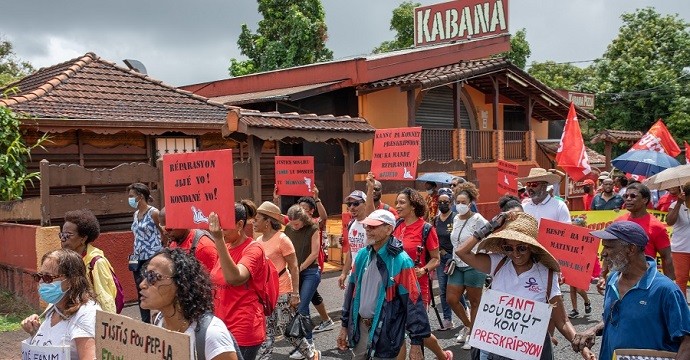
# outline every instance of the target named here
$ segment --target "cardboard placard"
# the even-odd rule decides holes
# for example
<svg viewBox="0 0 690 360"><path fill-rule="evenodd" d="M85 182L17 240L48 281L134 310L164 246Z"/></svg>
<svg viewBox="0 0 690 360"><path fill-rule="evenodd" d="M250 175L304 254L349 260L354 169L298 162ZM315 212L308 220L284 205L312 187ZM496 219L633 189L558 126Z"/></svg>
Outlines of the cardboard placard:
<svg viewBox="0 0 690 360"><path fill-rule="evenodd" d="M412 180L416 178L417 167L421 151L421 127L382 129L376 130L373 151L373 155L371 165L371 172L373 172L377 180Z"/></svg>
<svg viewBox="0 0 690 360"><path fill-rule="evenodd" d="M127 360L131 359L144 360L164 360L193 359L190 344L190 336L186 334L172 331L123 316L98 310L96 314L96 331L95 335L96 357L104 359L116 359Z"/></svg>
<svg viewBox="0 0 690 360"><path fill-rule="evenodd" d="M561 268L561 272L565 279L566 284L585 290L589 289L594 263L597 259L597 253L600 240L590 234L591 230L585 227L567 224L544 218L542 218L539 227L538 241L556 258Z"/></svg>
<svg viewBox="0 0 690 360"><path fill-rule="evenodd" d="M672 352L655 350L639 349L620 349L614 350L613 359L614 360L672 360L676 359L677 353Z"/></svg>
<svg viewBox="0 0 690 360"><path fill-rule="evenodd" d="M34 345L30 345L30 339L27 339L21 342L21 359L24 360L45 359L56 360L70 360L71 352L71 348L69 344L64 346L54 346Z"/></svg>
<svg viewBox="0 0 690 360"><path fill-rule="evenodd" d="M275 174L277 190L279 195L306 196L313 196L312 192L314 184L314 156L275 156Z"/></svg>
<svg viewBox="0 0 690 360"><path fill-rule="evenodd" d="M498 160L497 185L497 189L500 196L507 193L511 195L518 196L517 185L518 169L518 165L502 160Z"/></svg>
<svg viewBox="0 0 690 360"><path fill-rule="evenodd" d="M478 314L469 340L471 346L502 356L518 360L536 360L540 358L552 310L550 304L523 298L498 291L489 289L482 296Z"/></svg>
<svg viewBox="0 0 690 360"><path fill-rule="evenodd" d="M220 219L220 225L225 229L230 229L235 227L233 167L232 154L231 148L226 150L204 151L190 153L168 154L163 155L164 201L166 209L166 227L173 229L192 229L199 228L208 229L208 215L212 212L216 212Z"/></svg>

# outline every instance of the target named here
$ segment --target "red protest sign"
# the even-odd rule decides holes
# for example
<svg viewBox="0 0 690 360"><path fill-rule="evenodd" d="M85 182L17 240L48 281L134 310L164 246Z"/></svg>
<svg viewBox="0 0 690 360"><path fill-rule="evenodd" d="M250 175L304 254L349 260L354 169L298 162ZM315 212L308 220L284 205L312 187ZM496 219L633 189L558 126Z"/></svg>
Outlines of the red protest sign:
<svg viewBox="0 0 690 360"><path fill-rule="evenodd" d="M176 154L167 154L163 156L164 202L166 209L166 226L173 229L181 229L208 228L208 215L212 212L216 212L219 216L221 226L226 229L233 228L235 223L234 204L233 168L232 151L228 150L205 151Z"/></svg>
<svg viewBox="0 0 690 360"><path fill-rule="evenodd" d="M382 129L376 130L373 151L373 156L371 164L371 170L378 180L411 180L415 178L418 161L420 156L421 146L421 127Z"/></svg>
<svg viewBox="0 0 690 360"><path fill-rule="evenodd" d="M497 187L498 193L502 195L506 193L516 196L518 196L517 185L518 169L518 165L502 160L498 160Z"/></svg>
<svg viewBox="0 0 690 360"><path fill-rule="evenodd" d="M548 219L542 218L540 222L539 229L538 240L557 260L559 264L566 283L577 288L588 290L590 285L594 261L597 261L597 251L599 244L599 240L590 234L591 229L583 227L563 223Z"/></svg>
<svg viewBox="0 0 690 360"><path fill-rule="evenodd" d="M314 160L313 156L275 156L275 173L277 189L279 195L307 196L313 196L312 192L314 184Z"/></svg>

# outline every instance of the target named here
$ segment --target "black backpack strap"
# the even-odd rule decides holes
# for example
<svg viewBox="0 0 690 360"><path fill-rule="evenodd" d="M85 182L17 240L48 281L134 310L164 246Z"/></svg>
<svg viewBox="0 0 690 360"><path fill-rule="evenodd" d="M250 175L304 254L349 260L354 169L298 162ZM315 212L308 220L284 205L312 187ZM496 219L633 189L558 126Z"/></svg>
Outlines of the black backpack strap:
<svg viewBox="0 0 690 360"><path fill-rule="evenodd" d="M194 255L198 244L202 236L209 236L210 238L210 234L207 231L198 229L194 229L193 231L195 232L194 235L191 248L190 249L189 254Z"/></svg>
<svg viewBox="0 0 690 360"><path fill-rule="evenodd" d="M546 303L549 304L550 302L550 294L552 289L553 283L553 270L549 268L548 275L547 285L546 298Z"/></svg>
<svg viewBox="0 0 690 360"><path fill-rule="evenodd" d="M430 223L426 222L425 222L423 226L422 235L422 245L426 252L425 256L427 264L430 258L430 253L427 248L426 245L427 240L430 233L433 228L433 227Z"/></svg>
<svg viewBox="0 0 690 360"><path fill-rule="evenodd" d="M212 320L214 315L212 313L208 312L201 316L197 322L197 325L195 329L195 339L196 359L201 360L206 360L205 351L206 336L207 330Z"/></svg>
<svg viewBox="0 0 690 360"><path fill-rule="evenodd" d="M385 210L389 211L390 207L389 205L384 203L383 208Z"/></svg>
<svg viewBox="0 0 690 360"><path fill-rule="evenodd" d="M492 274L491 273L492 278L495 277L495 276L498 272L505 264L507 262L508 258L507 255L500 260Z"/></svg>

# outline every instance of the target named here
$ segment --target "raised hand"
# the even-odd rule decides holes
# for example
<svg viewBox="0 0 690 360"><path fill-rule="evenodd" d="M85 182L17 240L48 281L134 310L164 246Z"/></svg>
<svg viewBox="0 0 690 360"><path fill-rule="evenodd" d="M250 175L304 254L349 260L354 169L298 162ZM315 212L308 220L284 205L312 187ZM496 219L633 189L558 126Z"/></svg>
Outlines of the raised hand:
<svg viewBox="0 0 690 360"><path fill-rule="evenodd" d="M223 242L224 240L222 229L220 225L219 218L215 212L211 212L208 218L209 222L209 232L213 240Z"/></svg>

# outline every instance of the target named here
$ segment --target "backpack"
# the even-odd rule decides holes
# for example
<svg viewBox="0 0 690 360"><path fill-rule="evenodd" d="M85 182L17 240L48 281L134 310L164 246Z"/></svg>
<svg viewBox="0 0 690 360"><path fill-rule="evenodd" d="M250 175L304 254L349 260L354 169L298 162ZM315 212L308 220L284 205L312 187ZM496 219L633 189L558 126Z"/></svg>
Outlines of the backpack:
<svg viewBox="0 0 690 360"><path fill-rule="evenodd" d="M197 323L194 333L195 337L195 341L196 357L197 360L205 360L206 356L205 352L206 336L207 330L214 316L213 313L207 312L201 316ZM236 355L238 360L243 360L242 354L234 336L230 333L231 338L234 346Z"/></svg>
<svg viewBox="0 0 690 360"><path fill-rule="evenodd" d="M194 229L195 233L193 238L192 245L189 252L190 255L195 256L195 252L201 237L206 236L210 238L211 238L211 236L209 232L205 230L198 229Z"/></svg>
<svg viewBox="0 0 690 360"><path fill-rule="evenodd" d="M276 308L279 295L279 275L273 263L265 255L263 249L258 242L252 241L252 243L245 248L244 252L251 246L260 246L264 261L264 265L265 281L261 281L262 287L255 286L255 282L251 281L249 286L253 287L263 308L264 316L271 316ZM281 271L282 274L285 271Z"/></svg>
<svg viewBox="0 0 690 360"><path fill-rule="evenodd" d="M116 294L114 299L116 308L116 313L120 314L124 306L124 292L121 284L118 278L115 273L111 270L110 270L116 289ZM88 269L92 286L94 282L92 273L94 269L95 263L103 257L99 255L95 255L91 260Z"/></svg>
<svg viewBox="0 0 690 360"><path fill-rule="evenodd" d="M422 233L422 246L425 250L425 261L427 264L430 259L430 254L427 248L426 247L426 242L430 233L433 228L433 227L430 223L426 222L424 222ZM396 221L396 226L395 224L394 230L404 222L404 219L401 218Z"/></svg>

